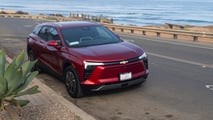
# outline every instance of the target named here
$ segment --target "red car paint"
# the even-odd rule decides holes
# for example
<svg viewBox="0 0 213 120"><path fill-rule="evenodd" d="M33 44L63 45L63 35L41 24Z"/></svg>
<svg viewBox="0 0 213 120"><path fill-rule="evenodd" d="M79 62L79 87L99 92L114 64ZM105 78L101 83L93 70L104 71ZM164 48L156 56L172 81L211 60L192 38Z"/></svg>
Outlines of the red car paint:
<svg viewBox="0 0 213 120"><path fill-rule="evenodd" d="M149 73L148 68L148 63L147 58L139 59L141 55L145 54L142 48L134 44L127 42L123 41L116 35L112 33L113 35L117 37L120 41L116 43L96 45L94 45L83 47L71 47L66 44L64 37L61 30L66 29L79 28L87 26L99 26L104 27L101 25L96 23L88 22L59 22L57 23L44 23L37 26L34 30L29 36L27 40L27 52L32 51L35 58L37 59L40 66L49 68L58 75L63 76L64 71L68 66L72 66L75 70L79 78L81 85L88 86L98 86L117 83L124 82L120 80L121 74L127 73L131 73L131 79L123 80L127 82L138 78L146 79ZM43 40L39 35L45 25L48 29L55 29L57 33L58 37L56 42L56 39L48 40ZM89 62L104 63L104 65L100 65L94 66L87 76L85 65L85 61ZM91 39L90 37L83 39ZM76 44L73 42L69 44Z"/></svg>

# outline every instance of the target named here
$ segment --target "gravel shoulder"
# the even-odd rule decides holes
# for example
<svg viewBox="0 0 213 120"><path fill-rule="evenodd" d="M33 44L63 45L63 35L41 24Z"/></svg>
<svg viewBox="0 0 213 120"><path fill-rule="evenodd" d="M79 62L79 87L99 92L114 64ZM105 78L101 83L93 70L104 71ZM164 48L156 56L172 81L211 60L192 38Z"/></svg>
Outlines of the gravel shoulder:
<svg viewBox="0 0 213 120"><path fill-rule="evenodd" d="M64 106L58 103L55 103L51 105L45 105L31 106L27 106L23 108L20 114L22 114L22 117L21 115L20 120L82 120L82 119ZM0 112L0 116L4 117L3 118L3 120L11 120L10 115L9 116L8 112Z"/></svg>

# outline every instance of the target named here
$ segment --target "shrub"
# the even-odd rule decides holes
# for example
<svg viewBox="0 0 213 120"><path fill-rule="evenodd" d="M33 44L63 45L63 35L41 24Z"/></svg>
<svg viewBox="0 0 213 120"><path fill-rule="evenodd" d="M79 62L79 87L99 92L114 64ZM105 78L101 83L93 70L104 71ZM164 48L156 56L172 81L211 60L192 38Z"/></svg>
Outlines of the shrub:
<svg viewBox="0 0 213 120"><path fill-rule="evenodd" d="M21 100L16 98L25 95L35 94L41 92L38 90L38 86L34 86L30 88L26 88L29 84L38 73L37 71L31 72L32 67L35 65L36 61L24 61L24 57L25 55L23 51L9 64L7 64L5 54L1 49L0 52L0 110L4 110L5 106L9 104L19 107L21 107L26 105L31 101L25 100Z"/></svg>

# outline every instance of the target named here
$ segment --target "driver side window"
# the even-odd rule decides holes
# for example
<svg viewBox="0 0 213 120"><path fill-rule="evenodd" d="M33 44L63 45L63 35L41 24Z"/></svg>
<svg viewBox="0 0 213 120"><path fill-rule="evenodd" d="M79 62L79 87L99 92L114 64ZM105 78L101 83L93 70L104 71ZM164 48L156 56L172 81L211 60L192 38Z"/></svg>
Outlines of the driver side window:
<svg viewBox="0 0 213 120"><path fill-rule="evenodd" d="M56 29L52 27L49 29L49 33L48 38L50 40L60 40L59 34L58 33Z"/></svg>

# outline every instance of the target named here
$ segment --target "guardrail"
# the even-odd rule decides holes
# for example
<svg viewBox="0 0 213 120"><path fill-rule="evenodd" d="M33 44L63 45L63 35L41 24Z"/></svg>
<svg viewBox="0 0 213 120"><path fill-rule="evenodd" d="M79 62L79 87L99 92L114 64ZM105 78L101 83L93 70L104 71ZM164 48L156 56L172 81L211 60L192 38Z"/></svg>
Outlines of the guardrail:
<svg viewBox="0 0 213 120"><path fill-rule="evenodd" d="M168 29L152 28L144 27L130 26L126 26L110 24L103 23L103 25L104 25L110 29L115 32L127 33L131 34L135 34L142 35L150 37L159 37L163 38L174 39L187 40L197 42L209 42L213 43L213 33L199 32L195 32L183 30L174 30Z"/></svg>
<svg viewBox="0 0 213 120"><path fill-rule="evenodd" d="M141 35L151 37L156 37L170 39L186 40L190 41L199 42L204 42L213 43L213 33L199 32L195 32L183 30L164 29L156 28L143 27L131 26L118 25L106 23L100 23L102 24L110 29L115 32L125 33ZM0 17L17 18L36 19L46 20L53 21L70 21L77 20L81 20L83 19L68 17L53 16L47 15L32 15L14 14L0 14Z"/></svg>

